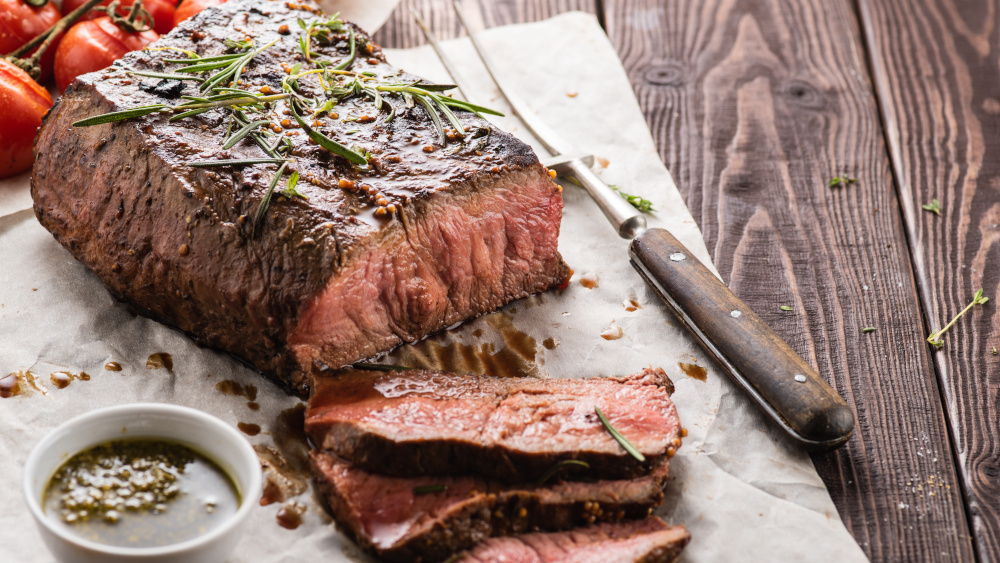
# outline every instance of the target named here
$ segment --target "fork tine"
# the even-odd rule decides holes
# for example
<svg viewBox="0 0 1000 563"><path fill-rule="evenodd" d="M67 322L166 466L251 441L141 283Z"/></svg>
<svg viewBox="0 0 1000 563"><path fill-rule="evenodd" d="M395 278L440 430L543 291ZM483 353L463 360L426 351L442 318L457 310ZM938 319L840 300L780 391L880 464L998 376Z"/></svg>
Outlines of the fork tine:
<svg viewBox="0 0 1000 563"><path fill-rule="evenodd" d="M451 78L453 84L455 84L459 92L466 101L470 100L469 96L462 84L469 84L461 77L453 63L444 53L442 48L439 43L436 36L429 28L421 17L415 11L412 16L421 29L425 37L434 50L445 69Z"/></svg>
<svg viewBox="0 0 1000 563"><path fill-rule="evenodd" d="M514 113L547 151L554 156L573 153L568 144L553 130L547 125L524 103L513 93L504 88L494 71L495 67L492 63L483 46L468 24L463 11L458 0L452 0L452 5L461 24L466 31L480 59L500 93L507 101Z"/></svg>

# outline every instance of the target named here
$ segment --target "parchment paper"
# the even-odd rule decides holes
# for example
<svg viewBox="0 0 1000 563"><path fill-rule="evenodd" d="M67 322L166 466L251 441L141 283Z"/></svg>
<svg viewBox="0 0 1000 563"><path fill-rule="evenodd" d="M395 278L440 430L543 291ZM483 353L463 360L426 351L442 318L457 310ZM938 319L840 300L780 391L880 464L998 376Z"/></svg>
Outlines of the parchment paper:
<svg viewBox="0 0 1000 563"><path fill-rule="evenodd" d="M498 341L496 326L511 325L539 342L552 337L555 347L535 346L535 360L549 377L581 377L631 373L649 365L662 366L677 384L674 399L689 435L672 463L666 504L658 513L668 521L686 525L694 537L684 554L685 561L865 561L863 553L847 532L808 456L786 444L687 336L630 267L625 247L584 191L567 184L560 245L565 259L577 271L569 288L509 305L502 314L482 317L433 340L439 345L475 345ZM0 488L0 561L50 561L20 496L21 469L32 446L49 430L70 417L104 406L139 401L167 402L197 407L230 423L256 423L265 431L249 440L257 445L272 445L276 416L299 402L225 354L195 346L182 334L129 312L111 298L100 282L36 223L24 185L0 191L0 375L30 369L38 378L39 389L0 401L0 442L5 453L0 464L7 485ZM710 261L699 231L657 153L618 58L596 21L589 15L570 13L539 23L492 29L484 37L505 69L504 76L556 130L605 161L600 171L606 181L652 201L657 211L649 217L651 225L667 227L705 263ZM356 561L367 559L331 525L309 491L293 499L309 507L302 526L292 531L277 526L275 517L282 503L257 508L242 542L230 562ZM428 48L386 53L393 64L439 81L449 80ZM445 43L465 78L482 87L488 84L465 39ZM225 380L258 386L259 411L249 410L246 398L220 394L215 386ZM47 375L56 370L86 371L92 378L57 390ZM468 93L475 102L505 109L492 88L483 87ZM173 370L145 368L148 355L165 351L173 356ZM708 367L705 382L686 376L677 365L681 362ZM387 361L412 360L417 354L402 349ZM623 337L606 341L600 333L618 326ZM101 367L112 360L125 368L116 374ZM629 313L622 302L633 298L641 307ZM514 134L523 134L515 121L501 120ZM596 280L597 286L588 290L579 279Z"/></svg>

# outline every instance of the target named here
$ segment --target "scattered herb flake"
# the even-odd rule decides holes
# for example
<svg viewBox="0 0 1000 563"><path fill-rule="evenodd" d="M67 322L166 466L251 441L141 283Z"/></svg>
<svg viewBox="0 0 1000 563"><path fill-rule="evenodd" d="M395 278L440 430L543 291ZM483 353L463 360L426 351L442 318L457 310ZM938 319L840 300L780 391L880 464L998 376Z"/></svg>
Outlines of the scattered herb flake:
<svg viewBox="0 0 1000 563"><path fill-rule="evenodd" d="M931 212L939 216L941 215L941 208L938 199L933 199L931 204L923 204L922 207L923 210Z"/></svg>
<svg viewBox="0 0 1000 563"><path fill-rule="evenodd" d="M943 328L933 333L927 337L927 342L938 348L942 347L944 343L941 339L944 333L950 329L958 320L974 306L978 304L981 305L987 303L989 298L983 296L983 289L981 288L976 293L971 303L961 311Z"/></svg>
<svg viewBox="0 0 1000 563"><path fill-rule="evenodd" d="M297 197L305 200L309 200L305 195L297 191L296 188L299 178L299 174L296 170L290 176L287 182L286 187L281 193L284 197L290 198Z"/></svg>
<svg viewBox="0 0 1000 563"><path fill-rule="evenodd" d="M876 327L872 327L870 326L868 327L864 327L862 330L863 333L869 333L873 332L877 330Z"/></svg>
<svg viewBox="0 0 1000 563"><path fill-rule="evenodd" d="M608 420L597 406L595 406L595 411L602 423L615 440L631 455L640 462L645 462L645 456L640 452L622 435L615 429L612 426Z"/></svg>
<svg viewBox="0 0 1000 563"><path fill-rule="evenodd" d="M849 177L845 175L837 176L831 179L828 184L831 187L838 187L845 186L849 184L857 183L859 179Z"/></svg>
<svg viewBox="0 0 1000 563"><path fill-rule="evenodd" d="M785 305L781 305L779 308L780 310L785 311L791 311L794 309L790 306Z"/></svg>
<svg viewBox="0 0 1000 563"><path fill-rule="evenodd" d="M634 207L640 211L645 213L648 212L655 211L650 201L638 196L627 194L615 185L610 185L608 186Z"/></svg>

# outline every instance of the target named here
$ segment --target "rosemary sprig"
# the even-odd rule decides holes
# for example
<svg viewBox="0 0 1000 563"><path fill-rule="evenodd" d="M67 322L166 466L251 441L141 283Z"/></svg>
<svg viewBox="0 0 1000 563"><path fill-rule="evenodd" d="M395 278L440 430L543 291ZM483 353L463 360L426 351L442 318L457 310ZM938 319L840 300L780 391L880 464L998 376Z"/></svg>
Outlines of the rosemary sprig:
<svg viewBox="0 0 1000 563"><path fill-rule="evenodd" d="M645 456L640 452L622 435L613 427L601 411L599 407L595 406L595 411L602 423L615 440L631 455L638 461L643 462L646 460Z"/></svg>
<svg viewBox="0 0 1000 563"><path fill-rule="evenodd" d="M413 488L413 494L418 495L441 492L447 490L447 485L441 484L437 484L435 485L417 486Z"/></svg>
<svg viewBox="0 0 1000 563"><path fill-rule="evenodd" d="M322 147L356 164L364 165L368 162L364 155L352 150L314 129L307 124L296 109L296 102L293 101L288 105L292 115L301 128L303 129L310 138Z"/></svg>
<svg viewBox="0 0 1000 563"><path fill-rule="evenodd" d="M84 119L73 123L73 127L84 127L113 122L120 121L143 116L158 112L170 110L170 106L163 104L151 104L153 105L140 106L131 109L103 114Z"/></svg>
<svg viewBox="0 0 1000 563"><path fill-rule="evenodd" d="M941 339L944 333L948 331L959 319L976 305L981 305L986 303L990 298L983 296L983 289L981 288L976 293L971 303L960 312L943 328L934 332L927 337L927 342L938 348L942 347L944 343Z"/></svg>
<svg viewBox="0 0 1000 563"><path fill-rule="evenodd" d="M222 149L226 150L231 148L244 138L248 136L253 130L270 123L270 120L264 119L266 120L258 120L247 124L235 133L223 144Z"/></svg>
<svg viewBox="0 0 1000 563"><path fill-rule="evenodd" d="M535 483L535 487L541 487L561 470L568 467L578 467L586 469L590 469L590 465L586 462L573 459L566 459L557 463L551 468Z"/></svg>
<svg viewBox="0 0 1000 563"><path fill-rule="evenodd" d="M182 74L170 73L162 73L143 71L128 71L129 74L146 77L164 79L170 80L189 81L203 82L204 79L194 76L186 76Z"/></svg>
<svg viewBox="0 0 1000 563"><path fill-rule="evenodd" d="M923 204L922 207L923 210L931 212L939 216L941 215L941 209L939 201L937 199L933 199L931 204Z"/></svg>
<svg viewBox="0 0 1000 563"><path fill-rule="evenodd" d="M627 194L615 185L609 185L610 188L616 192L629 203L638 210L645 213L646 212L655 211L650 201L638 196Z"/></svg>

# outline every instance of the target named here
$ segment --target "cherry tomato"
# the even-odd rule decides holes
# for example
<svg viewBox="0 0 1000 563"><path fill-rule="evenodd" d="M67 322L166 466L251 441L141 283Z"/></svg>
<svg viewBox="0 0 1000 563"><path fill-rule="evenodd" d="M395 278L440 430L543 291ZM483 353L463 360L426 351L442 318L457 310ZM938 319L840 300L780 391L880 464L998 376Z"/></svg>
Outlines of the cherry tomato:
<svg viewBox="0 0 1000 563"><path fill-rule="evenodd" d="M177 8L174 17L174 24L175 26L181 22L195 15L205 9L209 7L220 5L228 0L182 0L180 4Z"/></svg>
<svg viewBox="0 0 1000 563"><path fill-rule="evenodd" d="M159 34L167 34L174 26L175 3L170 0L143 0L142 6L149 13L153 20L153 29ZM62 14L67 14L84 4L88 0L64 0L62 6ZM135 0L120 0L120 5L117 11L120 15L127 16ZM104 12L91 11L85 19L95 19L102 16ZM112 0L104 0L99 6L108 6Z"/></svg>
<svg viewBox="0 0 1000 563"><path fill-rule="evenodd" d="M0 58L0 115L4 116L0 123L0 179L18 174L30 169L33 163L32 145L37 131L47 110L52 107L53 101L47 90L42 87L25 72L5 59Z"/></svg>
<svg viewBox="0 0 1000 563"><path fill-rule="evenodd" d="M71 27L57 49L55 61L56 86L62 91L79 75L103 69L130 51L138 50L160 37L155 31L147 31L140 33L128 33L112 23L108 17L102 17L97 19L79 22Z"/></svg>
<svg viewBox="0 0 1000 563"><path fill-rule="evenodd" d="M0 0L0 55L5 55L14 51L55 24L62 17L52 1L41 7L32 7L22 0ZM52 44L41 58L42 75L41 80L46 80L51 74L56 45Z"/></svg>

